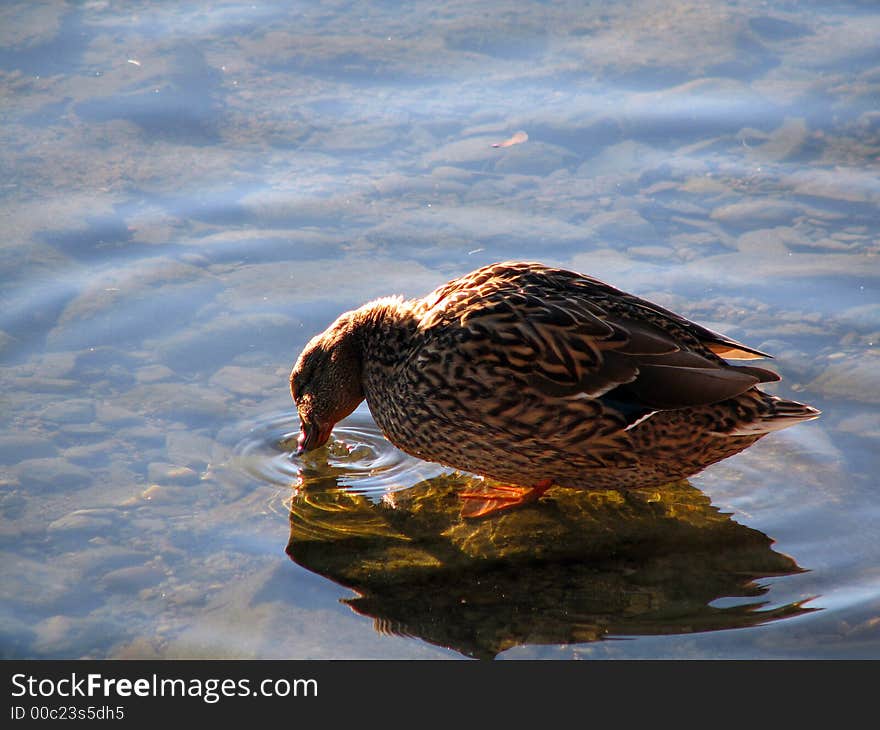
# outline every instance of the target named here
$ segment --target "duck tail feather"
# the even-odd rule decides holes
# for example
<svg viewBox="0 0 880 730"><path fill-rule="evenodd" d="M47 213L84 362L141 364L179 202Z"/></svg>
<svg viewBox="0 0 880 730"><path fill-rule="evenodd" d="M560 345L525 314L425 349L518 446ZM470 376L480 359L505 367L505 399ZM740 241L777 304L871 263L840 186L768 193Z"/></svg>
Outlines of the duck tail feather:
<svg viewBox="0 0 880 730"><path fill-rule="evenodd" d="M754 436L776 431L817 418L821 415L821 411L808 405L765 394L766 411L757 418L749 423L739 425L724 435L731 436Z"/></svg>

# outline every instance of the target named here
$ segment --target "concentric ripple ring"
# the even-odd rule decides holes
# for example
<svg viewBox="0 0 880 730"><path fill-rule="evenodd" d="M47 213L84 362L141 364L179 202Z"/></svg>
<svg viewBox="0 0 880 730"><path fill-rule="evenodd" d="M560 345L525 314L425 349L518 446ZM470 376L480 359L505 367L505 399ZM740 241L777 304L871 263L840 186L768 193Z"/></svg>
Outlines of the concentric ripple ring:
<svg viewBox="0 0 880 730"><path fill-rule="evenodd" d="M399 450L386 440L365 408L361 408L335 426L328 445L297 457L296 444L299 433L299 421L295 412L275 414L245 425L248 431L233 448L233 460L236 466L251 476L272 485L323 488L340 488L378 498L388 493L410 487L421 481L448 472L443 467L414 458Z"/></svg>

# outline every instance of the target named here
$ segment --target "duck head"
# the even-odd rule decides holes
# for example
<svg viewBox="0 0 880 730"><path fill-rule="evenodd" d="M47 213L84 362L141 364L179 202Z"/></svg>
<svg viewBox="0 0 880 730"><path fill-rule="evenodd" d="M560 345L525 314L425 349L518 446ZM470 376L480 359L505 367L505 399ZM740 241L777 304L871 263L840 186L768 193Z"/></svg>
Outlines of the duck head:
<svg viewBox="0 0 880 730"><path fill-rule="evenodd" d="M329 439L332 429L337 422L351 414L363 399L361 349L358 333L357 319L351 311L339 317L327 330L311 339L299 357L290 375L290 388L301 422L301 431L298 441L297 455L324 445Z"/></svg>

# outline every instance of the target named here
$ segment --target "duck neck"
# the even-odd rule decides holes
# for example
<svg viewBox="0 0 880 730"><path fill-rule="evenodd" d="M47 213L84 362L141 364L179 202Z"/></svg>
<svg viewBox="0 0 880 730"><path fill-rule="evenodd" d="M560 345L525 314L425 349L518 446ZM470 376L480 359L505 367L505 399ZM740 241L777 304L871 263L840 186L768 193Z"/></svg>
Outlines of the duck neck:
<svg viewBox="0 0 880 730"><path fill-rule="evenodd" d="M414 310L413 302L405 300L401 297L386 297L365 304L354 312L360 334L363 363L377 362L387 365L392 365L399 360L400 354L407 346L407 341L416 328L417 320Z"/></svg>
<svg viewBox="0 0 880 730"><path fill-rule="evenodd" d="M400 383L399 368L412 346L412 336L417 327L416 301L405 301L402 297L391 297L372 301L354 312L357 323L362 367L362 388L368 403L375 414L374 405L388 398Z"/></svg>

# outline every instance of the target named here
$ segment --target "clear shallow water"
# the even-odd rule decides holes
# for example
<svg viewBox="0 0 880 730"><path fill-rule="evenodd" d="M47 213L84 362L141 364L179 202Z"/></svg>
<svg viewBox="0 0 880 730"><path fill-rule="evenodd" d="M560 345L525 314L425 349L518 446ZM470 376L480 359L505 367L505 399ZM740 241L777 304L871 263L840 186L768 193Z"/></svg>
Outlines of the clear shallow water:
<svg viewBox="0 0 880 730"><path fill-rule="evenodd" d="M880 654L877 441L880 436L880 271L878 260L880 17L870 3L763 3L437 4L188 4L92 2L77 4L6 3L0 13L0 165L0 282L0 596L0 654L11 657L457 657L500 649L502 657L876 657ZM453 276L506 257L536 259L598 276L775 355L783 380L775 391L823 409L822 419L779 433L699 475L661 513L686 532L685 512L761 546L744 571L755 587L723 579L740 564L736 552L718 563L680 562L700 552L669 550L679 532L651 531L655 512L631 505L617 531L633 530L669 560L632 554L621 567L592 554L586 572L545 581L519 559L520 583L591 620L523 626L513 619L543 604L504 599L517 580L494 573L496 619L454 613L450 599L486 578L465 562L455 583L425 583L422 592L389 593L335 548L341 531L378 560L408 494L444 498L438 469L398 454L382 443L364 410L340 428L330 465L300 464L284 451L284 437L296 429L285 381L302 344L343 310L387 293L421 296ZM766 614L731 624L717 621L713 610L759 601ZM718 592L692 593L668 574L717 577ZM400 612L399 596L435 614L432 621ZM623 514L613 505L582 514L612 521ZM525 144L492 149L520 129L529 134ZM479 546L483 535L454 532L461 545ZM303 554L299 531L324 546ZM628 603L601 603L609 595L638 596Z"/></svg>

